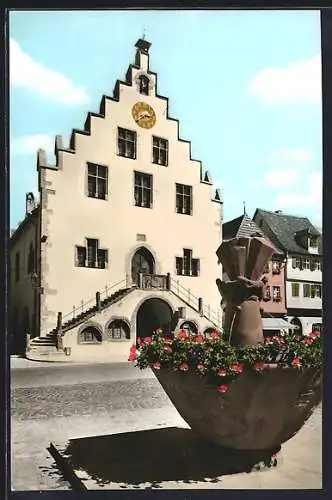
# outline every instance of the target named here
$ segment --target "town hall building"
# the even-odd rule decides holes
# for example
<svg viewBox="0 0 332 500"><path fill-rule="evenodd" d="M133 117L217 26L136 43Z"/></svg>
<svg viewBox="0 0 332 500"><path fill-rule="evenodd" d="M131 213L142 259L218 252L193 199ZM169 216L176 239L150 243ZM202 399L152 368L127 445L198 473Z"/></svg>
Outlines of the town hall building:
<svg viewBox="0 0 332 500"><path fill-rule="evenodd" d="M214 188L209 173L204 171L201 162L191 158L190 142L179 138L179 121L168 116L168 99L157 94L157 74L150 70L150 43L140 38L136 44L135 64L130 64L124 81L117 81L112 96L102 96L99 114L89 112L83 130L72 130L69 147L65 147L60 136L55 137L55 165L49 164L44 150L38 150L37 161L39 198L30 193L26 196L26 216L11 237L10 327L15 345L22 349L27 335L26 355L32 359L84 360L104 358L123 361L127 359L130 345L160 327L169 332L184 328L205 333L222 327L220 299L215 280L223 274L215 252L222 241L222 200L219 190Z"/></svg>

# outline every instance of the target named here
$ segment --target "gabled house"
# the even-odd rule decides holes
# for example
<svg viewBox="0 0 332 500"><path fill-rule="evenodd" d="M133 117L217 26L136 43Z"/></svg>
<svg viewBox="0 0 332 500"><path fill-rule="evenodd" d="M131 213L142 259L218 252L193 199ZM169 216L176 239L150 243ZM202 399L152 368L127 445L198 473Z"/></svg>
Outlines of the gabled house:
<svg viewBox="0 0 332 500"><path fill-rule="evenodd" d="M262 306L264 310L263 317L263 327L266 333L270 333L280 331L280 329L286 329L290 326L284 320L286 316L285 283L285 267L284 252L276 247L274 244L245 212L244 214L230 221L223 223L223 241L234 238L244 237L259 236L266 238L271 243L275 246L275 251L270 262L265 266L263 277L267 278L267 284L265 288L265 296ZM227 278L224 272L224 279Z"/></svg>
<svg viewBox="0 0 332 500"><path fill-rule="evenodd" d="M274 212L264 210L257 208L253 218L257 225L286 256L286 303L288 320L299 327L298 331L305 334L315 330L322 330L322 267L321 234L308 218L288 215L279 210Z"/></svg>
<svg viewBox="0 0 332 500"><path fill-rule="evenodd" d="M150 42L140 39L136 44L135 62L129 66L124 80L116 82L112 96L103 95L98 113L88 112L83 129L73 129L69 146L64 145L60 136L55 137L55 164L50 164L43 149L38 151L37 158L39 201L33 209L27 208L25 219L11 236L11 329L13 336L23 342L26 334L32 335L27 356L37 358L38 354L68 356L72 359L100 359L127 360L130 345L136 343L138 337L149 336L158 326L175 331L180 328L204 332L217 328L221 322L220 298L214 281L222 272L215 253L222 239L222 200L219 190L214 189L210 174L203 170L201 162L191 157L191 143L179 137L179 121L169 116L168 98L158 95L157 74L150 69Z"/></svg>

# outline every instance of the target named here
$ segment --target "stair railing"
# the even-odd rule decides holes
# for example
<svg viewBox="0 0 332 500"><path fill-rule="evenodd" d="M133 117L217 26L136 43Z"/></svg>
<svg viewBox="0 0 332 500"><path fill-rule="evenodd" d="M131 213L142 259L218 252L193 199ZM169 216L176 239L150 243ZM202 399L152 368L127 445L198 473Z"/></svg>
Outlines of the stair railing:
<svg viewBox="0 0 332 500"><path fill-rule="evenodd" d="M219 328L221 327L222 316L220 312L215 312L208 304L207 306L202 304L202 299L194 295L191 290L186 288L180 284L179 280L175 280L174 278L171 278L171 291L185 302L192 307L203 316L205 317Z"/></svg>
<svg viewBox="0 0 332 500"><path fill-rule="evenodd" d="M84 303L83 299L79 305L74 305L72 310L66 314L62 316L62 322L65 323L73 319L79 315L83 313L96 306L96 295L95 297L85 302ZM111 291L115 288L119 289L122 285L126 284L126 279L124 279L110 286L106 285L105 286L104 290L99 292L100 300L102 303L106 299L112 295Z"/></svg>

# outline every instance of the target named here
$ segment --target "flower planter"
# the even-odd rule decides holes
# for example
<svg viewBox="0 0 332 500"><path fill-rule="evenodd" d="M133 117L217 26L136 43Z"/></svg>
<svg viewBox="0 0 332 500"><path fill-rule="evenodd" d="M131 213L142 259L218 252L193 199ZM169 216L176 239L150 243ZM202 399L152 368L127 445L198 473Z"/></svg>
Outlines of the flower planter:
<svg viewBox="0 0 332 500"><path fill-rule="evenodd" d="M257 373L248 370L232 382L227 395L221 395L216 389L216 383L208 376L198 376L192 373L183 373L164 368L152 370L166 393L182 417L194 431L215 444L235 450L278 450L282 444L296 434L310 416L322 398L322 370L318 368L306 368L296 369L289 367L280 367L271 364L265 366L263 372Z"/></svg>

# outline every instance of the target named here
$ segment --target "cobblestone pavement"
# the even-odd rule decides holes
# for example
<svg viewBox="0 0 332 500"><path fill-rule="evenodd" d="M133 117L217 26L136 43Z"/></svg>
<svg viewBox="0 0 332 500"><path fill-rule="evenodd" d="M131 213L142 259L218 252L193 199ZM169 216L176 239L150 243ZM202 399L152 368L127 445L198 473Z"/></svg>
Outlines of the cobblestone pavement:
<svg viewBox="0 0 332 500"><path fill-rule="evenodd" d="M157 380L149 379L143 381L139 379L126 381L80 384L65 386L56 386L13 389L12 394L11 411L13 419L23 420L34 419L38 420L61 417L68 417L76 415L84 416L84 415L107 414L113 411L156 408L168 405L168 399L165 393L160 391L160 386Z"/></svg>
<svg viewBox="0 0 332 500"><path fill-rule="evenodd" d="M11 420L11 481L13 490L70 490L68 483L64 481L47 449L51 442L63 442L70 439L174 426L188 427L166 396L156 379L151 377L151 373L139 371L127 366L114 368L88 365L47 367L42 366L27 370L12 369ZM283 447L288 463L266 473L238 474L223 477L221 482L204 486L197 485L166 484L161 487L177 489L202 487L207 488L321 488L321 411L319 407L302 430ZM44 385L45 381L52 381L51 385Z"/></svg>

